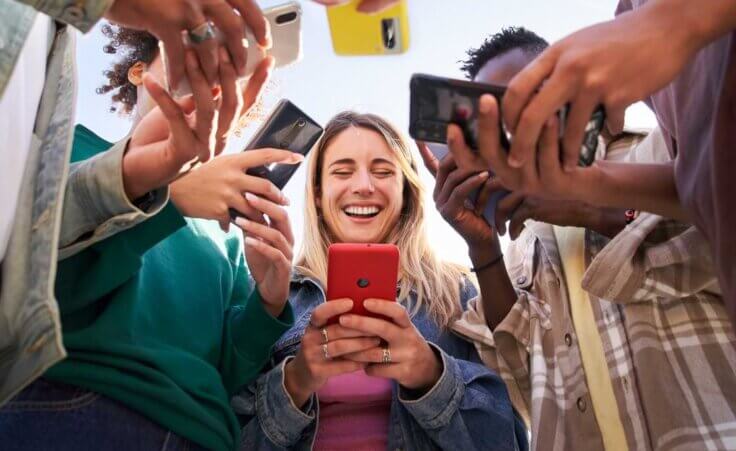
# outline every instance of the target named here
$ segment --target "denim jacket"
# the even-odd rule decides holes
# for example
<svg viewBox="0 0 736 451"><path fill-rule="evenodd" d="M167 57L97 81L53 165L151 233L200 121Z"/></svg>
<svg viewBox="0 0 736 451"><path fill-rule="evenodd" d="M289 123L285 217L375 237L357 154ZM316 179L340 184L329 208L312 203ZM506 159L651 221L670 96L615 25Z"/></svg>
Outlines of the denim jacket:
<svg viewBox="0 0 736 451"><path fill-rule="evenodd" d="M415 326L442 358L444 370L436 385L419 399L414 399L394 381L389 421L388 450L514 450L527 448L524 427L513 411L504 383L499 377L480 363L479 357L472 344L446 330L442 330L422 308L412 320ZM232 405L244 425L240 450L312 450L318 426L319 403L315 393L303 410L295 406L284 386L284 364L296 354L314 308L325 301L325 293L319 284L310 278L295 276L291 283L290 300L296 319L293 327L283 335L273 348L270 365L263 371L257 380L232 399ZM466 280L460 294L463 306L476 294L475 286Z"/></svg>
<svg viewBox="0 0 736 451"><path fill-rule="evenodd" d="M124 229L129 228L156 213L168 200L167 190L158 190L153 207L144 213L129 202L124 191L122 176L122 157L128 142L124 140L104 154L77 164L69 165L76 92L76 79L74 34L68 26L57 23L56 32L48 53L46 79L38 110L8 247L0 265L0 406L64 356L58 306L53 294L57 258L62 258ZM37 13L35 9L85 31L89 30L110 4L112 0L27 0L23 2L0 0L0 96L7 85L18 57Z"/></svg>

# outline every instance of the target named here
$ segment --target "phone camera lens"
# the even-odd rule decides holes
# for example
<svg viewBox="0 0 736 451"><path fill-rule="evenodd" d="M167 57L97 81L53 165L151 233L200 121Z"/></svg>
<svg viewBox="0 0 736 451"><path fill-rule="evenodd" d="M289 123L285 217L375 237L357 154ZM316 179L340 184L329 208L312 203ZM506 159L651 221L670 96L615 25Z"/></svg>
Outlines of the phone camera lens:
<svg viewBox="0 0 736 451"><path fill-rule="evenodd" d="M382 19L382 34L384 46L387 49L391 50L395 48L396 44L396 20L392 18Z"/></svg>
<svg viewBox="0 0 736 451"><path fill-rule="evenodd" d="M357 285L361 288L365 288L369 286L370 284L369 280L364 278L360 278L359 280L358 278Z"/></svg>
<svg viewBox="0 0 736 451"><path fill-rule="evenodd" d="M297 13L295 12L290 12L277 16L275 22L280 25L292 22L297 18Z"/></svg>
<svg viewBox="0 0 736 451"><path fill-rule="evenodd" d="M298 126L296 127L302 128L306 125L306 121L303 119L299 119L296 124Z"/></svg>

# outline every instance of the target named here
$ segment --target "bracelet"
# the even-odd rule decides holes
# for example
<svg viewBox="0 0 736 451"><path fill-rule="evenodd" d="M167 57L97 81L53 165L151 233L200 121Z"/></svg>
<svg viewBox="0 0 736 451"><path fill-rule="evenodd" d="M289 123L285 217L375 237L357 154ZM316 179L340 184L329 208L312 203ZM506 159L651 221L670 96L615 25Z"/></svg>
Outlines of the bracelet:
<svg viewBox="0 0 736 451"><path fill-rule="evenodd" d="M500 254L499 256L493 259L489 262L482 265L483 266L469 268L471 272L477 273L484 270L489 268L495 265L499 262L503 260L503 254Z"/></svg>

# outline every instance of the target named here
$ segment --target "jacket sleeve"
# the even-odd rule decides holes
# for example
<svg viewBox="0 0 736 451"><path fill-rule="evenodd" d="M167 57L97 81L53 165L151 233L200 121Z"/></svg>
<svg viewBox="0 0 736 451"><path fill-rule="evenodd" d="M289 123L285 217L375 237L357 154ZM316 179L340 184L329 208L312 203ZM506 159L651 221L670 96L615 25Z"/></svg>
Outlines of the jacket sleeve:
<svg viewBox="0 0 736 451"><path fill-rule="evenodd" d="M513 450L521 448L517 438L517 429L523 431L523 425L515 416L504 382L496 375L480 363L478 357L473 361L458 359L442 351L438 346L431 344L434 351L442 358L443 372L435 386L417 400L405 389L399 388L399 402L439 448L445 450L483 450L487 449L500 450ZM523 432L520 436L525 439Z"/></svg>
<svg viewBox="0 0 736 451"><path fill-rule="evenodd" d="M124 190L122 174L122 159L129 140L125 139L116 144L108 150L71 165L65 193L59 247L59 257L64 259L95 243L103 240L123 230L128 229L150 218L160 211L168 201L168 187L153 191L153 201L146 211L141 210L130 202Z"/></svg>
<svg viewBox="0 0 736 451"><path fill-rule="evenodd" d="M57 20L68 24L76 28L85 33L89 31L102 16L112 4L114 0L16 0L33 8Z"/></svg>
<svg viewBox="0 0 736 451"><path fill-rule="evenodd" d="M299 450L310 450L316 434L318 411L316 396L311 396L303 410L297 407L286 390L284 383L284 367L291 358L285 359L273 368L261 374L258 378L231 400L231 405L241 421L242 428L240 449L244 451Z"/></svg>

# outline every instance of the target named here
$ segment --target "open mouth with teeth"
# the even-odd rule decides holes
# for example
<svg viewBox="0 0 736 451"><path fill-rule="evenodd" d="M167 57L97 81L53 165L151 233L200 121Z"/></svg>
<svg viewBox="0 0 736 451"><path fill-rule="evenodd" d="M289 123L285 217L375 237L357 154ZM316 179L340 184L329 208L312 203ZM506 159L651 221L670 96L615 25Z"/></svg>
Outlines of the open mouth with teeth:
<svg viewBox="0 0 736 451"><path fill-rule="evenodd" d="M360 218L372 218L376 216L380 213L381 209L376 206L348 206L342 209L345 214L351 217Z"/></svg>

